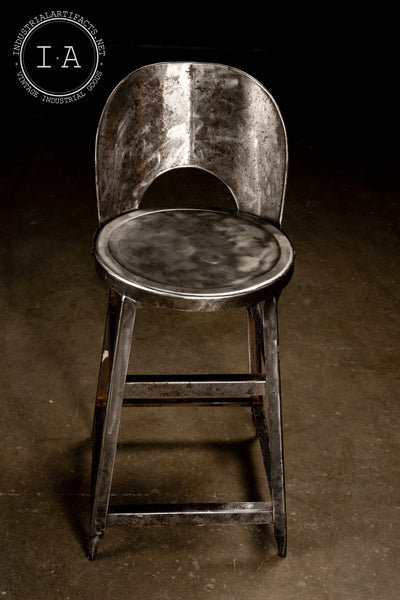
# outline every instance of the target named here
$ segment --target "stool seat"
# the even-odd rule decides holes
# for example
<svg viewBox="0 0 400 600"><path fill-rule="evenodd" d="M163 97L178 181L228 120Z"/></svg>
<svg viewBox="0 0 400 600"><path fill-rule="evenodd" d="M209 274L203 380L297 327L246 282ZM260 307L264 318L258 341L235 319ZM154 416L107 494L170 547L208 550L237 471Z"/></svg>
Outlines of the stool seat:
<svg viewBox="0 0 400 600"><path fill-rule="evenodd" d="M109 285L143 305L165 306L183 309L211 310L225 306L241 306L256 302L261 294L265 299L267 288L282 287L282 280L291 276L294 254L290 240L276 227L264 219L241 211L183 208L135 210L112 219L100 229L95 242L95 254L100 272Z"/></svg>

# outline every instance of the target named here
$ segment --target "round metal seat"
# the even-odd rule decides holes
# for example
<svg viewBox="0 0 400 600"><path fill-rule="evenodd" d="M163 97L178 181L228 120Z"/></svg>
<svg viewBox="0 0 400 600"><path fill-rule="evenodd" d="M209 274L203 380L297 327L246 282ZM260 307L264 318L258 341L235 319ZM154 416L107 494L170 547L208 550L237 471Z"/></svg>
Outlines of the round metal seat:
<svg viewBox="0 0 400 600"><path fill-rule="evenodd" d="M256 216L235 211L183 208L154 210L136 210L113 219L100 229L96 239L95 254L100 272L109 285L143 305L165 306L183 309L212 310L226 306L238 306L256 302L260 296L267 297L266 289L274 290L277 283L282 288L282 280L291 276L294 253L289 239L276 227L267 221Z"/></svg>

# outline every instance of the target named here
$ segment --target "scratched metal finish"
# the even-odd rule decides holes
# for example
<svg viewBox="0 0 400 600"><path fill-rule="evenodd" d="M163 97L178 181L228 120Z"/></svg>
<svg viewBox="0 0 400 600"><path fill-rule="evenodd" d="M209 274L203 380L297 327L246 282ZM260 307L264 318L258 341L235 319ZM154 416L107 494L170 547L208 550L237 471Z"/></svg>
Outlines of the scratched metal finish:
<svg viewBox="0 0 400 600"><path fill-rule="evenodd" d="M96 173L99 219L100 225L119 214L138 208L144 193L154 179L165 171L180 167L196 167L209 171L221 179L230 189L240 210L261 216L280 226L286 182L287 149L285 128L274 100L261 84L246 74L232 67L203 63L185 63L159 63L141 68L128 75L116 88L105 106L99 126L96 149Z"/></svg>
<svg viewBox="0 0 400 600"><path fill-rule="evenodd" d="M98 263L106 274L110 284L118 289L122 286L144 305L146 294L150 294L150 303L154 302L153 294L159 295L159 302L174 300L174 306L181 308L187 303L191 309L197 302L212 309L228 301L239 305L244 294L247 302L252 293L256 293L282 280L290 271L293 260L293 250L289 241L281 231L268 222L252 215L230 211L219 211L187 209L139 210L119 216L102 228L96 238L95 251Z"/></svg>

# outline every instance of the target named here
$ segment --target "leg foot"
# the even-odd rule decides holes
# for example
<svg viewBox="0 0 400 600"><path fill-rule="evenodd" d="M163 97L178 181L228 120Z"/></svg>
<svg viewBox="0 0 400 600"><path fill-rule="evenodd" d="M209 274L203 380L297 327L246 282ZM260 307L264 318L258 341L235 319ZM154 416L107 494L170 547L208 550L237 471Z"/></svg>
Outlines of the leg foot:
<svg viewBox="0 0 400 600"><path fill-rule="evenodd" d="M278 551L278 556L282 558L286 557L287 551L287 543L286 534L284 535L276 534L275 532L275 538L277 543Z"/></svg>
<svg viewBox="0 0 400 600"><path fill-rule="evenodd" d="M88 546L88 550L87 557L88 555L88 560L93 561L95 560L97 552L98 546L102 536L97 535L90 538Z"/></svg>

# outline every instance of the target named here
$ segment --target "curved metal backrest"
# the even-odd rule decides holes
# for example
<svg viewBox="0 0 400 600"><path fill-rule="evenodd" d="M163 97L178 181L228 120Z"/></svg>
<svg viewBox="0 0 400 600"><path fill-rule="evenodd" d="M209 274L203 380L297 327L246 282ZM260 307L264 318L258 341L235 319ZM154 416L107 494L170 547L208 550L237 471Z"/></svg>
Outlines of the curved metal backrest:
<svg viewBox="0 0 400 600"><path fill-rule="evenodd" d="M112 92L103 111L98 128L96 148L96 176L99 218L100 224L121 213L138 208L143 195L154 179L166 171L180 167L196 167L211 172L222 180L230 189L240 210L252 213L268 219L279 226L281 221L286 181L287 159L286 131L279 111L269 92L256 80L240 70L223 65L207 63L172 62L149 65L132 72Z"/></svg>

